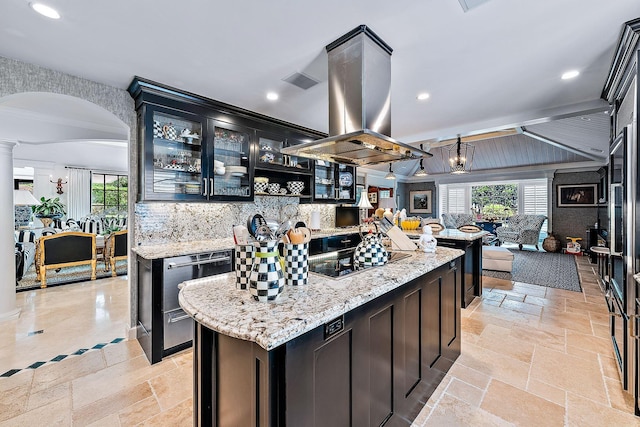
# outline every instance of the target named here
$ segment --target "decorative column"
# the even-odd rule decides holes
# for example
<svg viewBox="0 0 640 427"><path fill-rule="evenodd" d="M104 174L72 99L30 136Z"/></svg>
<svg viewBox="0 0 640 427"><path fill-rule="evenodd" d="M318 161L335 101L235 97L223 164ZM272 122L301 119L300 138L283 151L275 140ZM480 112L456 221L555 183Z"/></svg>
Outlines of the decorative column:
<svg viewBox="0 0 640 427"><path fill-rule="evenodd" d="M15 273L14 230L13 180L13 149L17 142L13 141L0 140L0 271L3 275L0 281L0 322L17 318L21 310L16 307L16 277Z"/></svg>

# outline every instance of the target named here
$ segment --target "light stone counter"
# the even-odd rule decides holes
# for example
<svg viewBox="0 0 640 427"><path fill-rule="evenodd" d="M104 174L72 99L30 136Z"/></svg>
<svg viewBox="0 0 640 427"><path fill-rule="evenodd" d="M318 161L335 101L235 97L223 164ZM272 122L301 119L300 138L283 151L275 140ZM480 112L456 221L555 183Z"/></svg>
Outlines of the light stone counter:
<svg viewBox="0 0 640 427"><path fill-rule="evenodd" d="M138 246L132 249L137 254L146 259L155 259L194 254L204 252L208 252L217 250L234 249L234 242L232 237L199 241L176 242L151 245ZM328 237L329 236L359 232L357 227L352 228L338 229L326 229L319 231L312 231L312 238Z"/></svg>
<svg viewBox="0 0 640 427"><path fill-rule="evenodd" d="M412 256L384 266L372 268L334 280L327 277L310 273L308 286L288 286L277 300L272 302L256 302L247 290L236 290L235 285L235 274L231 273L183 282L179 296L179 303L185 311L207 328L232 337L255 342L266 350L270 350L386 293L449 262L463 254L461 250L439 247L434 255L415 251Z"/></svg>
<svg viewBox="0 0 640 427"><path fill-rule="evenodd" d="M135 253L146 259L155 259L194 254L200 253L234 248L234 243L233 238L223 238L221 239L216 239L201 241L177 242L153 245L137 246L132 249Z"/></svg>
<svg viewBox="0 0 640 427"><path fill-rule="evenodd" d="M437 233L432 234L436 239L440 238L454 240L459 240L472 241L481 238L485 235L490 234L484 230L479 232L471 233L462 232L456 229L445 229ZM419 230L413 230L404 232L408 235L420 235L423 233Z"/></svg>

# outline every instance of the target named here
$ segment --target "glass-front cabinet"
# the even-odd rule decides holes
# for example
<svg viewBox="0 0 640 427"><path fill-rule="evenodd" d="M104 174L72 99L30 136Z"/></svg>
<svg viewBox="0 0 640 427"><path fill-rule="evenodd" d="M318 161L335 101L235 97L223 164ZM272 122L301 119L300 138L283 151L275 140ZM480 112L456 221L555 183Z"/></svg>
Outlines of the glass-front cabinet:
<svg viewBox="0 0 640 427"><path fill-rule="evenodd" d="M144 189L147 199L165 200L182 199L201 199L206 196L203 191L203 184L205 180L203 173L202 161L204 157L203 142L206 137L203 126L204 120L200 117L186 113L182 114L174 111L157 108L149 108L147 112L148 120L145 122L153 126L145 136L148 142L145 146L145 170Z"/></svg>
<svg viewBox="0 0 640 427"><path fill-rule="evenodd" d="M356 167L319 160L315 161L314 192L314 201L336 201L342 203L355 203L356 183Z"/></svg>
<svg viewBox="0 0 640 427"><path fill-rule="evenodd" d="M250 153L252 130L239 127L229 124L218 122L212 122L211 127L213 131L213 158L211 166L208 192L210 197L217 198L244 198L248 199L253 197L252 174L250 163Z"/></svg>
<svg viewBox="0 0 640 427"><path fill-rule="evenodd" d="M310 172L311 160L306 158L282 154L281 150L286 147L296 145L302 143L294 137L288 137L284 135L278 135L265 132L258 132L257 152L256 167L262 169L268 169L281 171Z"/></svg>

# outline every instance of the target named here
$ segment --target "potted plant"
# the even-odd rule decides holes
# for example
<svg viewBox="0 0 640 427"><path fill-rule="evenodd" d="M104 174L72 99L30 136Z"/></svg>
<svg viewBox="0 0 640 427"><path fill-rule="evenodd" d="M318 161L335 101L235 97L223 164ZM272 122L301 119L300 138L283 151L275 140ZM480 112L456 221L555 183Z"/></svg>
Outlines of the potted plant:
<svg viewBox="0 0 640 427"><path fill-rule="evenodd" d="M32 210L36 217L39 218L45 227L49 227L53 219L59 218L66 214L66 210L58 197L54 198L45 199L45 197L41 197L39 205L32 206Z"/></svg>

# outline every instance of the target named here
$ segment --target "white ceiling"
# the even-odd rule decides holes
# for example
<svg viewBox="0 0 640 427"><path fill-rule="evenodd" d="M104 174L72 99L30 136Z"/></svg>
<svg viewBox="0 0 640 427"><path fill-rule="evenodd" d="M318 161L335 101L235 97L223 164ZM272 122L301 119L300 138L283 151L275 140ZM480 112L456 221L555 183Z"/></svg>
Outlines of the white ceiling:
<svg viewBox="0 0 640 427"><path fill-rule="evenodd" d="M639 0L535 0L492 0L464 12L457 0L394 2L379 0L300 2L288 0L225 2L209 2L202 0L114 0L98 3L79 0L46 0L63 15L57 22L35 14L24 0L4 0L0 17L0 55L25 61L125 89L136 75L321 131L328 131L327 61L324 46L360 24L366 24L392 47L392 137L407 143L433 138L442 138L551 117L553 112L578 113L603 104L599 98L623 22L640 17ZM305 91L281 80L295 72L303 72L321 83ZM575 80L561 81L560 75L571 68L582 72ZM277 91L281 97L276 103L265 100L266 91ZM416 95L425 90L432 96L425 102L416 101Z"/></svg>

